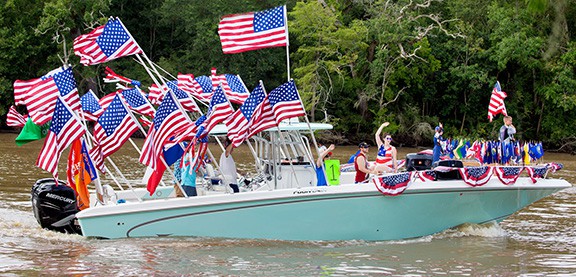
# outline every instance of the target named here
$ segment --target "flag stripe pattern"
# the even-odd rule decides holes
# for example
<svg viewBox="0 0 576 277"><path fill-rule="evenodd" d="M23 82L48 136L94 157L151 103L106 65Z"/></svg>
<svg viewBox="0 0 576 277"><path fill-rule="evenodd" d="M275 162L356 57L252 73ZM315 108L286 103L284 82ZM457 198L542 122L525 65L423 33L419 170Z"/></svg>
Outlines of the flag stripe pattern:
<svg viewBox="0 0 576 277"><path fill-rule="evenodd" d="M104 78L104 82L108 83L117 82L121 82L127 84L131 84L135 86L141 86L141 84L139 81L128 78L120 75L114 72L111 68L107 67L105 69L106 76Z"/></svg>
<svg viewBox="0 0 576 277"><path fill-rule="evenodd" d="M22 127L26 124L26 120L23 115L17 112L14 105L12 105L9 109L9 111L7 115L6 123L8 126L17 127Z"/></svg>
<svg viewBox="0 0 576 277"><path fill-rule="evenodd" d="M177 80L173 80L166 83L167 87L172 91L182 106L183 109L192 112L199 112L200 110L196 104L193 98L186 92L178 88L178 82Z"/></svg>
<svg viewBox="0 0 576 277"><path fill-rule="evenodd" d="M249 123L254 113L257 106L264 100L265 96L264 89L261 82L252 92L246 100L239 109L234 112L225 122L228 129L228 137L233 143L234 147L238 147L246 138L248 131Z"/></svg>
<svg viewBox="0 0 576 277"><path fill-rule="evenodd" d="M201 85L195 78L193 74L178 74L178 88L188 93L196 98L201 101L209 102L212 95L211 93L205 93Z"/></svg>
<svg viewBox="0 0 576 277"><path fill-rule="evenodd" d="M276 123L279 124L283 120L295 117L302 116L306 115L302 105L295 85L293 80L282 85L271 91L268 97L271 106L275 117Z"/></svg>
<svg viewBox="0 0 576 277"><path fill-rule="evenodd" d="M234 112L221 86L219 86L213 95L210 103L206 121L204 123L206 127L205 128L204 133L208 134L213 127L227 119L230 115Z"/></svg>
<svg viewBox="0 0 576 277"><path fill-rule="evenodd" d="M25 99L25 102L30 116L34 123L40 125L44 124L50 120L55 107L54 103L59 96L62 96L64 101L69 105L72 110L76 111L81 108L80 99L77 89L75 80L72 72L71 67L65 68L63 68L49 77L41 77L42 80L29 90Z"/></svg>
<svg viewBox="0 0 576 277"><path fill-rule="evenodd" d="M141 53L143 52L134 39L124 27L119 19L110 19L106 25L98 27L90 33L77 37L74 41L74 51L76 55L80 57L80 63L84 65L91 65L98 64L122 57Z"/></svg>
<svg viewBox="0 0 576 277"><path fill-rule="evenodd" d="M488 110L488 117L491 123L493 119L497 114L502 113L503 115L507 115L507 112L504 104L504 100L507 96L507 94L501 90L500 83L497 81L494 87L491 95L490 102Z"/></svg>
<svg viewBox="0 0 576 277"><path fill-rule="evenodd" d="M218 27L218 31L220 38L223 52L227 54L238 53L265 48L286 46L288 42L287 30L285 19L285 10L284 5L267 10L258 12L252 12L241 14L236 14L224 16L221 20Z"/></svg>
<svg viewBox="0 0 576 277"><path fill-rule="evenodd" d="M169 138L178 134L182 130L193 124L185 112L180 106L172 92L170 90L164 98L155 115L152 126L149 130L142 149L142 153L139 160L142 163L156 170L157 166L157 162L162 153L164 144Z"/></svg>
<svg viewBox="0 0 576 277"><path fill-rule="evenodd" d="M58 177L58 164L62 151L70 145L75 140L81 137L86 132L80 121L69 106L65 104L62 98L57 98L51 125L44 143L35 165L47 171L52 173L56 180Z"/></svg>
<svg viewBox="0 0 576 277"><path fill-rule="evenodd" d="M523 170L523 167L496 167L495 166L494 171L498 178L503 184L508 185L514 184L517 180Z"/></svg>
<svg viewBox="0 0 576 277"><path fill-rule="evenodd" d="M155 112L153 107L147 100L142 93L138 88L128 89L122 90L122 95L128 105L130 109L137 113L148 116L153 117Z"/></svg>
<svg viewBox="0 0 576 277"><path fill-rule="evenodd" d="M36 79L26 80L16 80L13 85L14 89L14 95L15 105L24 105L26 104L25 99L29 90L43 80L40 78L34 78Z"/></svg>
<svg viewBox="0 0 576 277"><path fill-rule="evenodd" d="M98 118L97 123L94 128L94 135L99 145L103 158L106 158L118 150L130 137L138 128L137 122L131 115L122 101L119 94L117 94L104 113Z"/></svg>
<svg viewBox="0 0 576 277"><path fill-rule="evenodd" d="M277 126L271 106L269 100L269 96L266 96L262 102L257 106L249 123L247 139L260 132Z"/></svg>

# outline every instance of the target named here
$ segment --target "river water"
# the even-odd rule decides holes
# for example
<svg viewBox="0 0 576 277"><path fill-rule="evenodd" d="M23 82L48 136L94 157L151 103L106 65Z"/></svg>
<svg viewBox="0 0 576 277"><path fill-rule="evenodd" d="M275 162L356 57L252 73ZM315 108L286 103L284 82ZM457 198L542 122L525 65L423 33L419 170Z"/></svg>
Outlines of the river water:
<svg viewBox="0 0 576 277"><path fill-rule="evenodd" d="M576 187L566 189L529 206L499 224L467 225L430 236L409 240L381 242L350 241L330 242L317 241L303 242L201 238L157 238L106 240L88 239L77 235L61 234L41 229L33 216L30 199L30 189L36 180L51 175L33 166L43 142L34 142L18 148L14 143L15 134L0 134L0 233L0 276L33 276L42 275L73 276L329 276L434 275L497 275L501 276L536 275L576 275ZM138 153L128 144L112 157L128 178L135 180L140 179L145 169L138 163ZM564 163L565 168L554 175L576 184L576 157L565 154L545 153L544 160ZM241 170L249 171L251 167L248 150L240 147L234 154ZM337 147L334 156L344 162L355 151L355 147ZM402 148L398 150L400 157L417 149ZM64 162L62 158L60 176L65 179ZM376 155L372 148L371 159ZM220 153L214 145L216 156Z"/></svg>

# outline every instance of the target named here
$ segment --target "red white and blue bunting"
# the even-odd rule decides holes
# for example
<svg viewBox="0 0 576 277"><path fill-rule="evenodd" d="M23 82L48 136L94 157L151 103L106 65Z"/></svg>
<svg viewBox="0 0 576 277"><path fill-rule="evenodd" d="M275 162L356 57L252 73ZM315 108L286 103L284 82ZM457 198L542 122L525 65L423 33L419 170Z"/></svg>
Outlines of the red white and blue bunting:
<svg viewBox="0 0 576 277"><path fill-rule="evenodd" d="M498 178L503 184L508 185L514 184L520 175L524 168L522 167L495 167L494 169L495 173Z"/></svg>
<svg viewBox="0 0 576 277"><path fill-rule="evenodd" d="M416 176L416 171L410 171L412 172L407 172L390 175L378 177L372 179L377 189L384 195L392 196L396 196L402 194L412 182L414 177Z"/></svg>
<svg viewBox="0 0 576 277"><path fill-rule="evenodd" d="M485 166L480 166L476 167L472 167L458 168L460 172L463 181L469 185L474 186L481 186L485 184L489 181L492 176L493 172L491 167Z"/></svg>

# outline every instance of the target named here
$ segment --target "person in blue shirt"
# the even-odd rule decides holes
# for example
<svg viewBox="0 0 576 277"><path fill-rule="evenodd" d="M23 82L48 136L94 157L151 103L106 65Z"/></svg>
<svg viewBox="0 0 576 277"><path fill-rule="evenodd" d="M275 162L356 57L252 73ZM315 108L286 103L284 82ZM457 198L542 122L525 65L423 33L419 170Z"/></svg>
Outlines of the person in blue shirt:
<svg viewBox="0 0 576 277"><path fill-rule="evenodd" d="M442 151L442 146L441 144L444 140L442 136L443 134L443 127L441 123L439 123L439 124L435 129L435 134L433 140L434 144L433 151L432 164L433 164L441 159L440 158Z"/></svg>
<svg viewBox="0 0 576 277"><path fill-rule="evenodd" d="M190 154L186 153L184 157L182 162L181 175L181 182L183 190L185 191L187 196L191 197L193 196L197 196L196 183L196 176L197 178L196 168L192 169L191 166L191 161Z"/></svg>
<svg viewBox="0 0 576 277"><path fill-rule="evenodd" d="M319 156L316 162L316 170L317 182L317 186L327 186L326 176L323 167L325 168L324 161L327 158L331 157L332 153L332 152L335 148L334 144L331 144L329 147L319 153Z"/></svg>

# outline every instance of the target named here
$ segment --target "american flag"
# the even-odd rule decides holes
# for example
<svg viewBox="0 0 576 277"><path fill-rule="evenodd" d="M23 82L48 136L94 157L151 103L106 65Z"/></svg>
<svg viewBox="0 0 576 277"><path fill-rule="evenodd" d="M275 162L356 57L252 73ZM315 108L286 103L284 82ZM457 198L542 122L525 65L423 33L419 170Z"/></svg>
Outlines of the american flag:
<svg viewBox="0 0 576 277"><path fill-rule="evenodd" d="M222 46L222 50L226 54L238 53L265 48L287 46L288 42L288 34L286 20L286 14L285 6L281 6L263 11L229 15L223 17L219 23L218 30Z"/></svg>
<svg viewBox="0 0 576 277"><path fill-rule="evenodd" d="M507 185L514 184L517 180L520 174L523 170L523 167L514 167L504 166L500 166L494 168L496 175L503 184Z"/></svg>
<svg viewBox="0 0 576 277"><path fill-rule="evenodd" d="M396 196L402 194L407 188L412 181L412 180L416 172L412 171L411 172L407 172L373 178L373 181L376 187L383 195Z"/></svg>
<svg viewBox="0 0 576 277"><path fill-rule="evenodd" d="M17 112L14 105L12 105L9 109L9 111L7 115L6 123L8 126L17 127L22 127L26 124L26 120L23 115Z"/></svg>
<svg viewBox="0 0 576 277"><path fill-rule="evenodd" d="M544 178L548 172L549 168L548 166L538 166L540 167L532 166L528 166L524 168L527 170L528 174L531 179L533 183L536 183L538 178Z"/></svg>
<svg viewBox="0 0 576 277"><path fill-rule="evenodd" d="M45 76L41 77L42 80L29 90L26 96L25 101L29 114L33 122L40 126L51 120L54 109L54 103L59 96L62 96L63 100L69 105L71 109L75 111L80 110L81 106L76 84L71 67L62 67L61 69L48 77Z"/></svg>
<svg viewBox="0 0 576 277"><path fill-rule="evenodd" d="M505 107L504 100L507 96L507 94L501 90L500 84L498 80L494 87L491 95L490 102L488 110L488 117L491 123L493 119L497 114L502 113L503 115L507 115L507 112Z"/></svg>
<svg viewBox="0 0 576 277"><path fill-rule="evenodd" d="M172 91L182 106L183 109L187 111L194 112L199 112L200 110L193 98L186 92L178 88L178 82L179 81L176 80L172 81L168 81L166 84L168 88Z"/></svg>
<svg viewBox="0 0 576 277"><path fill-rule="evenodd" d="M74 53L80 57L80 63L84 65L91 65L103 63L118 58L135 54L143 53L142 49L139 46L134 39L124 27L120 20L111 18L106 25L98 27L91 32L87 34L79 36L74 40Z"/></svg>
<svg viewBox="0 0 576 277"><path fill-rule="evenodd" d="M208 99L211 98L211 94L213 93L213 91L212 84L213 86L212 80L210 77L206 76L199 76L195 78L195 79L200 86L201 91L202 89L201 93L208 94L210 95L210 97L208 97Z"/></svg>
<svg viewBox="0 0 576 277"><path fill-rule="evenodd" d="M245 139L248 133L248 129L250 120L255 111L256 107L263 101L266 96L264 90L262 83L261 82L252 92L246 100L240 107L240 108L233 113L228 119L224 121L228 129L228 137L233 143L234 147L238 147Z"/></svg>
<svg viewBox="0 0 576 277"><path fill-rule="evenodd" d="M234 112L220 85L216 90L211 99L207 114L207 120L203 123L206 127L205 128L204 133L208 134L213 127L227 119L230 115Z"/></svg>
<svg viewBox="0 0 576 277"><path fill-rule="evenodd" d="M249 96L250 92L248 91L239 75L228 74L224 74L225 79L222 83L223 89L228 98L232 103L239 104L243 104Z"/></svg>
<svg viewBox="0 0 576 277"><path fill-rule="evenodd" d="M86 120L92 121L96 121L100 115L104 112L104 110L100 105L97 96L92 92L94 91L90 90L88 92L83 95L80 99L81 103L82 111Z"/></svg>
<svg viewBox="0 0 576 277"><path fill-rule="evenodd" d="M155 111L153 107L143 95L141 91L137 88L130 89L126 89L122 90L122 95L126 101L130 109L140 114L152 117L154 116Z"/></svg>
<svg viewBox="0 0 576 277"><path fill-rule="evenodd" d="M198 99L202 101L209 102L212 95L211 93L205 93L202 87L199 82L195 79L193 74L178 74L178 88L188 93Z"/></svg>
<svg viewBox="0 0 576 277"><path fill-rule="evenodd" d="M139 128L136 120L131 113L130 113L120 97L120 95L116 95L104 113L98 118L97 123L94 128L94 136L99 145L103 158L106 158L118 150L130 137Z"/></svg>
<svg viewBox="0 0 576 277"><path fill-rule="evenodd" d="M248 139L254 135L260 132L277 126L272 108L269 99L269 95L264 98L264 99L256 108L248 125L248 133L245 139Z"/></svg>
<svg viewBox="0 0 576 277"><path fill-rule="evenodd" d="M74 113L72 109L63 101L62 97L57 97L51 125L45 140L44 144L36 162L36 166L52 173L56 180L58 177L58 164L62 151L70 145L75 140L80 138L86 132L79 118Z"/></svg>
<svg viewBox="0 0 576 277"><path fill-rule="evenodd" d="M14 89L14 95L15 105L25 105L26 103L25 101L28 91L43 80L42 78L34 78L36 79L26 80L16 80L13 85Z"/></svg>
<svg viewBox="0 0 576 277"><path fill-rule="evenodd" d="M158 161L162 154L164 144L165 144L170 137L178 135L183 130L193 124L184 110L180 106L172 92L169 91L159 107L153 120L153 125L149 130L145 141L139 161L155 170L156 170Z"/></svg>
<svg viewBox="0 0 576 277"><path fill-rule="evenodd" d="M120 90L117 91L106 95L102 97L99 101L99 103L103 110L106 110L107 108L113 100Z"/></svg>
<svg viewBox="0 0 576 277"><path fill-rule="evenodd" d="M111 68L107 67L105 69L106 76L104 78L104 82L109 83L117 82L121 82L126 84L130 84L136 86L141 86L141 84L139 81L128 78L120 75L114 72Z"/></svg>
<svg viewBox="0 0 576 277"><path fill-rule="evenodd" d="M472 186L481 186L487 183L490 179L493 173L492 168L487 166L479 166L475 167L470 167L458 168L459 171L464 182Z"/></svg>
<svg viewBox="0 0 576 277"><path fill-rule="evenodd" d="M299 97L298 92L295 85L293 80L292 80L284 84L271 91L268 96L270 104L272 108L275 118L277 124L279 124L282 120L300 116L304 116L306 115Z"/></svg>
<svg viewBox="0 0 576 277"><path fill-rule="evenodd" d="M149 87L149 91L148 98L152 104L156 105L160 105L166 92L168 89L167 87L163 85L159 87L158 85L154 84L153 84Z"/></svg>

